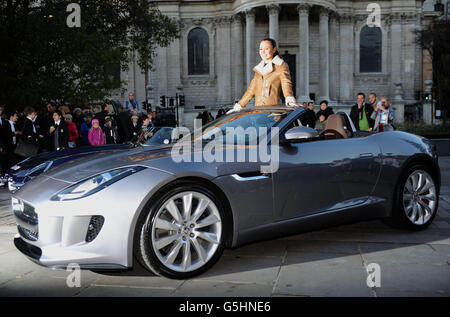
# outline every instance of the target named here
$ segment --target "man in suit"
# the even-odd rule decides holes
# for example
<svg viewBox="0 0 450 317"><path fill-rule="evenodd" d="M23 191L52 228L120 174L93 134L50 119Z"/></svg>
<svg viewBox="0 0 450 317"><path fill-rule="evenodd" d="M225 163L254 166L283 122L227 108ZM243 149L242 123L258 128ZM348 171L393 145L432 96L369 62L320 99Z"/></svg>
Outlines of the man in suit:
<svg viewBox="0 0 450 317"><path fill-rule="evenodd" d="M69 134L68 127L64 119L60 110L55 110L53 113L53 119L54 121L52 127L51 125L49 129L50 151L57 151L68 148L68 144Z"/></svg>
<svg viewBox="0 0 450 317"><path fill-rule="evenodd" d="M371 116L374 110L371 105L365 103L365 94L361 92L357 96L357 103L351 108L350 117L357 130L366 131L372 131L372 127L374 126L374 121Z"/></svg>
<svg viewBox="0 0 450 317"><path fill-rule="evenodd" d="M7 170L12 166L17 163L20 158L15 155L14 151L17 145L18 138L22 133L16 128L16 123L18 119L18 113L14 111L8 113L9 120L4 120L4 127L3 131L4 137L4 142L6 150L6 156L4 169Z"/></svg>

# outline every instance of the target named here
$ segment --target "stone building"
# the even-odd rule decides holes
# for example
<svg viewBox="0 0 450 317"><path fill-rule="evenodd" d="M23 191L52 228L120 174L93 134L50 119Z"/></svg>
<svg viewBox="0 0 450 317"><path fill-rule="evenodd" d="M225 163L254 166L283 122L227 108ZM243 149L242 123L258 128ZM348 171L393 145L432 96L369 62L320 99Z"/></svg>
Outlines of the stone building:
<svg viewBox="0 0 450 317"><path fill-rule="evenodd" d="M121 73L121 79L128 81L127 92L115 96L121 101L125 100L128 91L133 91L140 102L147 96L153 106L159 105L161 96L185 95L185 105L180 111L180 121L186 124L203 108L213 111L224 105L229 105L240 99L253 76L252 68L260 61L258 50L259 42L269 36L277 41L280 54L289 65L295 88L295 95L299 102L313 100L317 103L325 98L337 109L347 110L355 101L356 94L361 91L367 94L372 91L381 96L388 96L395 104L398 121L403 121L404 105L416 103L418 94L423 90L423 52L415 40L415 31L424 26L427 13L433 11L433 1L414 0L368 1L346 0L314 0L310 1L288 0L283 1L265 0L166 0L156 2L162 12L178 21L181 28L181 37L171 43L170 47L158 49L154 70L144 75L135 62L131 64L128 71ZM145 76L148 76L149 85L145 87Z"/></svg>

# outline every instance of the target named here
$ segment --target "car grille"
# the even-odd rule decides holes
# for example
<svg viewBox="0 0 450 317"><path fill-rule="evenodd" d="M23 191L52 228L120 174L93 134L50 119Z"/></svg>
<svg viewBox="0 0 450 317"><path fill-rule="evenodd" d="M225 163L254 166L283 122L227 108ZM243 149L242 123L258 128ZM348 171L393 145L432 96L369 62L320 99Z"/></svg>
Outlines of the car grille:
<svg viewBox="0 0 450 317"><path fill-rule="evenodd" d="M86 242L90 242L94 240L98 235L104 223L104 217L102 216L92 216L89 224L88 229L85 240Z"/></svg>

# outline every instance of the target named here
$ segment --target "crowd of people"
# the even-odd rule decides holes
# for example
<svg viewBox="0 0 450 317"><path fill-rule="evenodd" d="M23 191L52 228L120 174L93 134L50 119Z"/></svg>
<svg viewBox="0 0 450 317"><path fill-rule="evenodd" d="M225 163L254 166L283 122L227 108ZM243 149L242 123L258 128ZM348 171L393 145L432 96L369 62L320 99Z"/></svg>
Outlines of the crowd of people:
<svg viewBox="0 0 450 317"><path fill-rule="evenodd" d="M157 115L156 111L147 112L139 107L139 103L134 100L134 95L130 93L129 98L117 114L111 114L109 110L113 108L111 102L106 101L102 104L100 112L94 113L78 108L72 110L64 103L51 101L47 103L44 112L29 106L19 111L4 105L0 106L0 168L2 176L13 165L29 156L44 152L51 152L75 147L125 143L131 141L143 127L159 126Z"/></svg>
<svg viewBox="0 0 450 317"><path fill-rule="evenodd" d="M394 110L392 109L388 98L384 97L378 98L375 92L369 93L369 101L367 104L366 101L365 94L361 92L357 94L356 104L352 106L350 113L350 117L354 125L357 130L381 132L382 131L389 131L394 129L393 120L394 122ZM308 103L303 103L302 107L306 109L305 120L301 123L306 126L320 130L324 129L325 122L330 115L335 113L334 112L331 106L329 108L327 99L320 102L320 109L315 114L314 109L314 104L312 101Z"/></svg>

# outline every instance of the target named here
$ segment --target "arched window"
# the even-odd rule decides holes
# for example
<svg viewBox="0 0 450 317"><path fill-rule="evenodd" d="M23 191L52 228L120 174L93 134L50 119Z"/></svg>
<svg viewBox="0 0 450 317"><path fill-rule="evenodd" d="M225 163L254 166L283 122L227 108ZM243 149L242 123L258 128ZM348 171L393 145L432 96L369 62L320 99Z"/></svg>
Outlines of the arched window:
<svg viewBox="0 0 450 317"><path fill-rule="evenodd" d="M189 32L188 37L188 75L200 75L209 74L209 40L208 33L204 29L200 28L194 28Z"/></svg>
<svg viewBox="0 0 450 317"><path fill-rule="evenodd" d="M366 26L361 29L360 35L360 72L381 72L382 54L382 38L381 29L377 27L372 27Z"/></svg>

